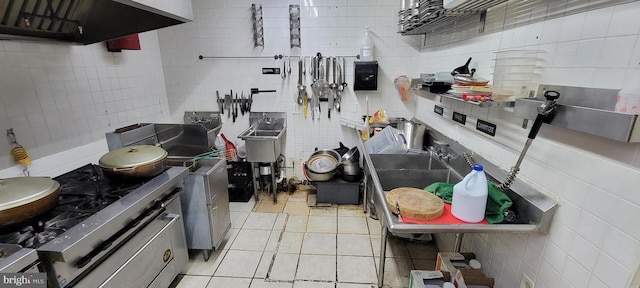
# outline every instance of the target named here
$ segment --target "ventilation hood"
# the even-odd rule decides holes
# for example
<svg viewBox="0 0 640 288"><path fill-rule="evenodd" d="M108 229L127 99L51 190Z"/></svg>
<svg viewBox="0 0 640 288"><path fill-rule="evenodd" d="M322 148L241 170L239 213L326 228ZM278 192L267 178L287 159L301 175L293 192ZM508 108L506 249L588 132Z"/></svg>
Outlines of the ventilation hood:
<svg viewBox="0 0 640 288"><path fill-rule="evenodd" d="M59 41L83 44L90 44L129 35L192 21L193 15L191 0L2 0L0 4L0 39L13 39L39 41Z"/></svg>

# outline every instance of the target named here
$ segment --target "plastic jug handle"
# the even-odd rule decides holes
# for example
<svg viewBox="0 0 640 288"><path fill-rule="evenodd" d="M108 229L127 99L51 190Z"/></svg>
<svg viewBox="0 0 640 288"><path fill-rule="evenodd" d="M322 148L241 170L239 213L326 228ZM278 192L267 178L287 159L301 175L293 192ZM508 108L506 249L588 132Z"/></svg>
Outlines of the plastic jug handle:
<svg viewBox="0 0 640 288"><path fill-rule="evenodd" d="M477 171L476 173L474 169L472 172L472 174L467 175L468 177L468 179L463 179L463 181L466 180L465 187L465 188L468 192L469 188L469 184L470 185L472 180L473 180L472 178L477 175Z"/></svg>
<svg viewBox="0 0 640 288"><path fill-rule="evenodd" d="M404 134L399 134L399 135L402 139L403 142L406 146L407 142L406 137L405 138Z"/></svg>

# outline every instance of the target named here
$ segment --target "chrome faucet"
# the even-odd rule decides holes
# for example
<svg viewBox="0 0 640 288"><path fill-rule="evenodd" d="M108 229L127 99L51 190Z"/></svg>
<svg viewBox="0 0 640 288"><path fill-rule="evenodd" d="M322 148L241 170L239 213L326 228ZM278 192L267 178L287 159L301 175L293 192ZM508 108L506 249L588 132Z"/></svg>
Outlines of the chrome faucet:
<svg viewBox="0 0 640 288"><path fill-rule="evenodd" d="M432 157L435 157L443 161L448 162L455 157L449 152L449 144L443 141L439 141L437 140L435 141L434 142L435 146L429 146L428 148L429 152Z"/></svg>
<svg viewBox="0 0 640 288"><path fill-rule="evenodd" d="M262 123L269 124L267 125L273 124L275 123L275 119L267 116L266 112L263 112L262 115L262 119L259 121Z"/></svg>

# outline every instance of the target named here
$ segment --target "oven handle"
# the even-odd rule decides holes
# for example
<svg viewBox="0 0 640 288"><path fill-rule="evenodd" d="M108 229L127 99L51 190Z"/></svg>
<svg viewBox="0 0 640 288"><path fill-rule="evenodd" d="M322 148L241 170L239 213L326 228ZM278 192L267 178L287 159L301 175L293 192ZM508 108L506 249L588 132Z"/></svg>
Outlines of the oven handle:
<svg viewBox="0 0 640 288"><path fill-rule="evenodd" d="M180 194L183 188L178 187L175 189L160 200L156 201L153 206L137 217L91 251L77 261L75 266L80 270L92 262L93 258L107 250L106 254L100 257L103 259L114 253L121 246L134 236L141 230L150 223L158 216L166 210L165 206ZM114 243L118 243L111 251L107 251ZM97 261L94 265L98 264L102 261Z"/></svg>
<svg viewBox="0 0 640 288"><path fill-rule="evenodd" d="M121 271L132 261L140 254L143 253L146 248L154 241L165 231L170 228L182 217L178 214L166 214L163 220L168 220L170 221L146 243L124 263L122 265L119 269L114 272L112 276L106 279L104 283L106 283L107 283ZM104 287L104 284L101 286L98 288Z"/></svg>

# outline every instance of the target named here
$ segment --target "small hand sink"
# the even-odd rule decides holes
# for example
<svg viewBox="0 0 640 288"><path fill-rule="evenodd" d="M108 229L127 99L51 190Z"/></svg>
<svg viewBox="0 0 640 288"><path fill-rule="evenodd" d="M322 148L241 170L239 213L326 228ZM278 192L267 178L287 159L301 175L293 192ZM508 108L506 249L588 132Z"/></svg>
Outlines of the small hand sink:
<svg viewBox="0 0 640 288"><path fill-rule="evenodd" d="M458 183L462 178L458 174L448 169L434 169L430 170L420 169L375 169L380 183L384 191L388 191L400 187L410 187L422 189L435 182Z"/></svg>
<svg viewBox="0 0 640 288"><path fill-rule="evenodd" d="M370 154L370 156L372 163L376 170L383 169L420 169L424 170L443 169L447 169L447 167L437 160L426 154Z"/></svg>
<svg viewBox="0 0 640 288"><path fill-rule="evenodd" d="M245 141L246 157L246 161L251 162L256 162L271 163L276 162L281 155L286 137L286 113L282 112L250 112L249 127L238 135L239 138Z"/></svg>

